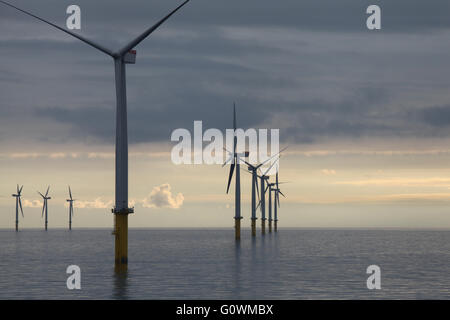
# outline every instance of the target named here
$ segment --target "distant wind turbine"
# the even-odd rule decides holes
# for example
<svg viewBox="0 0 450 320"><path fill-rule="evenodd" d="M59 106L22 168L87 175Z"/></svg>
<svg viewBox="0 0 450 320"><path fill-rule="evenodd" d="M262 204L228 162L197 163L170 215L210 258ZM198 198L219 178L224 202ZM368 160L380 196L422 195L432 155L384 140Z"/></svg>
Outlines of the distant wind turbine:
<svg viewBox="0 0 450 320"><path fill-rule="evenodd" d="M72 36L113 58L115 71L116 101L116 150L115 206L112 211L115 215L115 261L116 271L126 271L128 262L128 214L133 213L135 208L128 208L128 150L127 127L127 118L126 77L126 71L125 64L135 64L136 52L135 47L151 34L170 17L190 0L185 1L159 21L123 47L115 52L80 35L60 27L33 14L19 8L2 0L0 2L21 12L37 19L51 26Z"/></svg>
<svg viewBox="0 0 450 320"><path fill-rule="evenodd" d="M23 184L19 189L19 185L17 183L17 192L16 194L12 194L12 196L16 198L16 215L15 226L15 230L18 231L19 219L19 206L22 216L23 217L24 217L23 212L21 201L21 193L23 188Z"/></svg>
<svg viewBox="0 0 450 320"><path fill-rule="evenodd" d="M49 229L48 228L48 202L46 202L52 198L47 196L49 195L48 194L50 186L48 186L48 188L45 194L45 196L41 193L38 190L38 192L41 196L43 199L43 205L42 216L44 216L44 211L45 213L45 230Z"/></svg>
<svg viewBox="0 0 450 320"><path fill-rule="evenodd" d="M252 185L251 212L251 222L252 236L256 236L256 219L257 221L256 212L257 208L256 199L256 194L258 197L259 201L261 201L260 198L258 184L258 176L257 171L266 163L278 155L287 148L287 147L278 152L278 153L267 159L258 165L255 166L244 160L244 161L248 166L248 171L251 172L252 176Z"/></svg>
<svg viewBox="0 0 450 320"><path fill-rule="evenodd" d="M278 162L281 155L279 155L279 156L264 173L260 176L258 174L258 178L260 178L260 193L261 191L260 201L258 204L257 208L261 207L261 232L264 236L265 232L265 221L267 220L265 214L265 195L269 187L269 181L268 183L269 178L268 173L277 162ZM271 232L271 203L270 192L269 195L269 232ZM286 149L287 147L282 150L282 151Z"/></svg>
<svg viewBox="0 0 450 320"><path fill-rule="evenodd" d="M73 199L72 196L71 189L69 185L69 193L70 199L66 199L67 202L69 202L69 230L71 230L72 224L72 217L74 213L73 208L73 202L77 200L75 199Z"/></svg>
<svg viewBox="0 0 450 320"><path fill-rule="evenodd" d="M240 240L241 218L242 220L241 211L241 203L240 180L240 161L241 157L243 158L248 157L249 152L236 153L237 144L236 127L236 109L234 103L233 108L233 124L234 132L233 147L233 151L229 152L229 157L222 166L224 166L231 161L229 176L227 187L227 195L229 190L234 170L236 167L235 190L235 217L234 215L235 223L235 239Z"/></svg>

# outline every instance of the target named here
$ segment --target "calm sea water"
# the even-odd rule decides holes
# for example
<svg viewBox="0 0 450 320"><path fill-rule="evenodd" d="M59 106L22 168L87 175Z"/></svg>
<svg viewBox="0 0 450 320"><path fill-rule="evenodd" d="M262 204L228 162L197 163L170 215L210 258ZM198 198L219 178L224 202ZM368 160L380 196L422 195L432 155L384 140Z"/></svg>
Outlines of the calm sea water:
<svg viewBox="0 0 450 320"><path fill-rule="evenodd" d="M9 230L0 230L0 299L264 299L450 299L450 231L311 230L295 229L283 229L252 241L248 230L243 230L243 237L239 245L235 244L233 230L129 230L129 270L126 276L115 276L113 270L113 237L109 229L94 230L48 230L23 230L17 233ZM81 267L81 290L70 291L66 287L66 267L72 263ZM368 290L366 286L366 267L374 263L381 268L381 290Z"/></svg>

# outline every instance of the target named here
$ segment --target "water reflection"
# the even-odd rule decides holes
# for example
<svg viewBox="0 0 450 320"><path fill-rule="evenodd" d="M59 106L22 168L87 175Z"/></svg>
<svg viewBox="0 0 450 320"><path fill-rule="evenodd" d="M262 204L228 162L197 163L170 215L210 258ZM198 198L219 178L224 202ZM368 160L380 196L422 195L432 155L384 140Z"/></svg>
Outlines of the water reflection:
<svg viewBox="0 0 450 320"><path fill-rule="evenodd" d="M127 299L128 297L128 272L124 271L126 272L114 272L114 277L113 275L114 281L113 299Z"/></svg>
<svg viewBox="0 0 450 320"><path fill-rule="evenodd" d="M234 279L233 298L235 299L239 299L241 294L241 284L242 280L241 269L242 268L241 263L241 241L236 241L235 244L235 254L234 275Z"/></svg>

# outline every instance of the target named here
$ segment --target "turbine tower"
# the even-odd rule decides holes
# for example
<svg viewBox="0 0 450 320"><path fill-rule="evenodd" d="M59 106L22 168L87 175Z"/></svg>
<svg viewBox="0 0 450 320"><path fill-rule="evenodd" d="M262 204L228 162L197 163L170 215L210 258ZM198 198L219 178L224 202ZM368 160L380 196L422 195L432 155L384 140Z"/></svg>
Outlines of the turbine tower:
<svg viewBox="0 0 450 320"><path fill-rule="evenodd" d="M69 202L69 230L73 229L72 228L72 217L74 213L73 208L73 202L77 200L75 199L73 199L72 196L71 189L69 185L69 193L70 199L66 199L67 202Z"/></svg>
<svg viewBox="0 0 450 320"><path fill-rule="evenodd" d="M128 208L128 150L127 127L126 73L125 64L135 64L136 54L135 47L151 34L170 17L190 0L186 0L162 19L123 47L116 51L113 51L82 36L60 27L33 14L21 9L2 0L0 0L1 3L20 11L72 36L113 58L115 74L116 100L116 143L115 162L116 166L115 173L115 206L112 210L115 216L115 270L120 272L127 270L128 258L128 214L133 213L135 208Z"/></svg>
<svg viewBox="0 0 450 320"><path fill-rule="evenodd" d="M277 232L277 220L278 222L277 210L280 206L280 202L279 195L280 193L284 198L285 196L281 191L279 187L279 184L284 183L278 181L278 169L276 175L276 180L275 184L276 188L274 190L273 188L274 194L274 231Z"/></svg>
<svg viewBox="0 0 450 320"><path fill-rule="evenodd" d="M18 231L19 219L19 206L22 216L23 217L24 217L23 212L21 201L21 193L23 188L23 184L19 189L19 185L17 185L17 192L16 194L12 194L12 196L16 198L16 211L15 228L16 232Z"/></svg>
<svg viewBox="0 0 450 320"><path fill-rule="evenodd" d="M44 216L44 210L45 212L45 229L47 232L48 226L48 202L46 202L52 198L47 196L49 195L48 194L50 186L48 186L48 188L46 192L45 197L42 193L38 192L41 196L43 199L43 205L42 216Z"/></svg>
<svg viewBox="0 0 450 320"><path fill-rule="evenodd" d="M236 109L234 103L233 108L233 125L234 131L233 148L233 152L228 151L229 157L222 166L224 166L231 161L229 176L227 187L227 194L228 194L234 170L236 167L235 190L235 217L234 215L235 223L235 239L240 241L241 218L242 220L241 211L241 203L240 180L240 161L241 157L248 157L249 152L237 153L236 150L237 146L236 125Z"/></svg>
<svg viewBox="0 0 450 320"><path fill-rule="evenodd" d="M272 191L274 191L274 189L275 183L268 183L267 188L269 192L269 197L268 195L269 203L269 220L268 218L269 224L269 233L273 232L272 231L272 220L273 222L272 215Z"/></svg>

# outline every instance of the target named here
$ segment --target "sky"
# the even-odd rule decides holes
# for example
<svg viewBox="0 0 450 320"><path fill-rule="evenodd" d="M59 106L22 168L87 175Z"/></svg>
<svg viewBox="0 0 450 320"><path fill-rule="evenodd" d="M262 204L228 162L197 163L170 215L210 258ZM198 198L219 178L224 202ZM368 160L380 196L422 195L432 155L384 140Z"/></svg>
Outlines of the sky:
<svg viewBox="0 0 450 320"><path fill-rule="evenodd" d="M136 212L129 219L129 227L233 227L234 195L225 193L229 168L218 165L174 165L170 156L175 143L170 140L171 133L179 127L193 131L193 121L202 120L204 128L232 129L232 105L236 102L238 128L280 129L280 147L289 146L280 161L280 178L284 195L279 212L279 227L329 227L450 228L450 90L450 59L450 3L443 1L282 0L278 1L192 0L137 47L137 64L127 66L129 149L129 199ZM76 200L73 227L111 227L114 192L115 95L113 62L111 58L51 27L0 4L0 228L13 228L15 216L14 192L17 184L23 185L24 218L20 223L23 228L42 228L40 193L50 184L49 227L66 228L68 219L67 196L69 183ZM75 3L81 7L81 34L112 49L119 49L182 2L177 0L121 1L9 0L15 5L65 27L67 6ZM244 227L250 226L250 175L241 169ZM369 31L366 26L366 9L371 3L381 6L381 30Z"/></svg>

